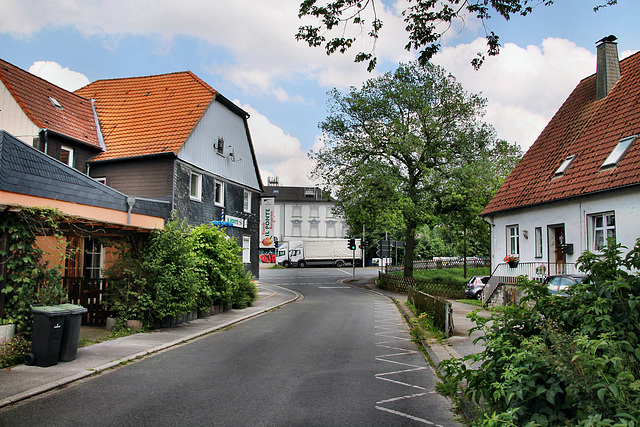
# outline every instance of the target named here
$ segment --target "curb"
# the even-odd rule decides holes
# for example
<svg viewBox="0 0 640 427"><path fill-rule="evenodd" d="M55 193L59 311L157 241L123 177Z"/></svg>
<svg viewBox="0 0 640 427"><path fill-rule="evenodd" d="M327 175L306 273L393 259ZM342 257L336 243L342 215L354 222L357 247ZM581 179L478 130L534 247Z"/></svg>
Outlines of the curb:
<svg viewBox="0 0 640 427"><path fill-rule="evenodd" d="M186 336L131 355L123 358L114 360L104 364L53 382L39 386L27 391L11 396L0 402L0 409L5 407L74 382L99 374L103 372L117 367L124 363L136 360L188 342L247 320L261 315L267 312L291 303L297 301L302 296L298 292L271 284L269 285L283 289L294 294L292 298L283 302L268 308L210 328ZM272 294L264 299L271 298Z"/></svg>

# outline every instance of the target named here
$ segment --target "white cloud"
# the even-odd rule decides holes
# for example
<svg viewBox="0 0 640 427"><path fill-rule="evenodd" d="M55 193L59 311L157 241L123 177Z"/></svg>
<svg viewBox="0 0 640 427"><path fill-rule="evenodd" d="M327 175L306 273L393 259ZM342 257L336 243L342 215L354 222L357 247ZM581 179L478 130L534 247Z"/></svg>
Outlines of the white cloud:
<svg viewBox="0 0 640 427"><path fill-rule="evenodd" d="M313 167L313 162L308 158L307 154L301 147L300 140L286 133L279 127L270 122L268 118L249 105L241 105L241 107L250 114L249 125L252 139L258 163L261 169L262 180L266 184L269 176L277 176L281 185L305 186L310 184L309 175ZM236 99L235 104L240 105Z"/></svg>
<svg viewBox="0 0 640 427"><path fill-rule="evenodd" d="M37 61L29 68L29 72L62 88L72 92L90 83L89 79L83 74L75 71L71 71L68 67L63 68L59 63L48 61Z"/></svg>
<svg viewBox="0 0 640 427"><path fill-rule="evenodd" d="M595 54L565 39L549 38L543 40L541 47L530 45L525 48L509 43L504 46L497 57L489 57L479 71L474 70L469 63L476 53L484 48L485 40L480 38L469 44L463 44L450 48L444 48L442 52L434 58L434 62L444 67L455 76L467 91L480 94L489 100L485 120L494 125L500 138L519 143L525 151L533 143L548 122L581 79L595 72Z"/></svg>

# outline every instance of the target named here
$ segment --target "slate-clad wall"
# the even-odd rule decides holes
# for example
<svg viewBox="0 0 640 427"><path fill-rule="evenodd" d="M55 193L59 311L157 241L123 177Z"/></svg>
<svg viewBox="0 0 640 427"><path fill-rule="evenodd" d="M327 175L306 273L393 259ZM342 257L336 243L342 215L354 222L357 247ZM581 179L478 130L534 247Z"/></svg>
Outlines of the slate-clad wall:
<svg viewBox="0 0 640 427"><path fill-rule="evenodd" d="M87 173L87 162L101 151L97 148L93 148L83 144L62 137L52 132L48 132L46 144L47 154L55 159L60 160L61 148L63 145L74 150L74 160L73 167L77 170L83 173ZM44 141L40 141L38 144L44 148Z"/></svg>
<svg viewBox="0 0 640 427"><path fill-rule="evenodd" d="M201 170L180 161L176 161L174 208L179 218L186 218L189 225L197 225L222 220L222 208L215 205L215 177ZM250 258L251 264L246 266L251 272L254 277L259 277L259 196L258 192L252 192L252 214L248 219L248 227L243 229L235 227L225 229L226 233L235 239L239 246L242 246L243 236L247 235L251 236L251 245ZM224 212L228 215L240 218L248 216L243 213L244 187L217 178L225 183ZM191 200L190 195L190 178L192 172L202 174L202 194L201 201Z"/></svg>

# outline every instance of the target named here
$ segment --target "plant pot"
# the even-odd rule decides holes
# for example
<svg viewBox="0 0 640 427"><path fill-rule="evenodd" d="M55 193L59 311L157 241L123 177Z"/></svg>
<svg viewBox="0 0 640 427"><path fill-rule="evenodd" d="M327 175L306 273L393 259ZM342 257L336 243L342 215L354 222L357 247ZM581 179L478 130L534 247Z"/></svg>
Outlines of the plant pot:
<svg viewBox="0 0 640 427"><path fill-rule="evenodd" d="M0 344L11 341L13 338L15 334L15 324L9 324L5 325L1 325L0 328Z"/></svg>
<svg viewBox="0 0 640 427"><path fill-rule="evenodd" d="M509 261L508 264L510 268L516 268L518 266L519 262L520 261Z"/></svg>
<svg viewBox="0 0 640 427"><path fill-rule="evenodd" d="M142 329L143 325L143 322L140 320L126 320L126 326L128 329L137 330L135 331Z"/></svg>

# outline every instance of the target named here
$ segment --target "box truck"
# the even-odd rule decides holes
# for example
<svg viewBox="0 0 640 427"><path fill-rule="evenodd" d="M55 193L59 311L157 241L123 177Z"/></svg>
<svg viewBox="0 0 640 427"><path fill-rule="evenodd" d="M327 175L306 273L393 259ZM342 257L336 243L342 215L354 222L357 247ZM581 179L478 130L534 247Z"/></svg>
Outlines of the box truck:
<svg viewBox="0 0 640 427"><path fill-rule="evenodd" d="M286 267L296 266L300 267L311 266L318 266L322 265L340 267L347 265L351 265L353 261L354 252L348 248L348 239L323 239L321 240L289 241L283 242L278 247L276 259L277 264ZM361 262L361 257L360 250L356 249L355 254L356 265Z"/></svg>

